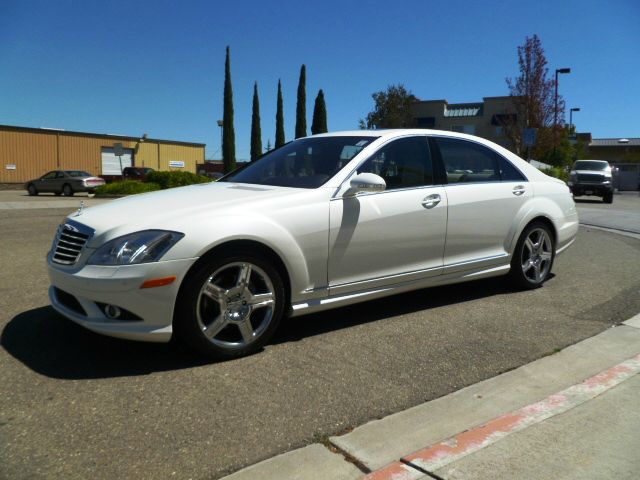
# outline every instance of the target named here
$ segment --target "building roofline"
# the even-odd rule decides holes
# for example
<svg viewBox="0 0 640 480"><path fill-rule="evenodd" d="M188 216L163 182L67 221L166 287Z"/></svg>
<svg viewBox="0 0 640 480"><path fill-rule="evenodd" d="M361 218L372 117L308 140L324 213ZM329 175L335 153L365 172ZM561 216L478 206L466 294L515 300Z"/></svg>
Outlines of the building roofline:
<svg viewBox="0 0 640 480"><path fill-rule="evenodd" d="M143 137L139 136L129 136L114 134L105 134L90 132L75 131L52 128L42 128L7 125L0 125L0 130L5 130L36 133L47 133L59 135L78 135L101 138L119 140L138 141ZM205 147L207 144L202 143L150 138L145 138L144 142L153 142L163 144L174 144L188 146Z"/></svg>

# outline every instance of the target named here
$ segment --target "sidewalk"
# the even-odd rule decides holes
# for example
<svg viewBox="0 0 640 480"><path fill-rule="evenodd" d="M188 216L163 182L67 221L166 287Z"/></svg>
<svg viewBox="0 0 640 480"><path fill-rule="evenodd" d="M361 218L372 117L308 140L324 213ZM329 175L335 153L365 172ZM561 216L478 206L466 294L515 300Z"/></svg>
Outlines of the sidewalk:
<svg viewBox="0 0 640 480"><path fill-rule="evenodd" d="M637 403L640 394L640 314L623 324L524 366L435 400L363 425L347 434L330 438L331 445L314 444L264 461L229 476L225 480L271 479L286 480L352 480L364 478L371 480L420 480L441 479L452 480L494 478L501 479L640 479L640 410Z"/></svg>

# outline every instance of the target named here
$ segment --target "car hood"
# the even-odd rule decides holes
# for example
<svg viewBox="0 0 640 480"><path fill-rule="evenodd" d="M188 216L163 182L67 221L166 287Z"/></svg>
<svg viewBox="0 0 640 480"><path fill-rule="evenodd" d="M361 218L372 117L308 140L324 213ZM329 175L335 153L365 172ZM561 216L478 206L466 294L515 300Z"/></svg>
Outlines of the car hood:
<svg viewBox="0 0 640 480"><path fill-rule="evenodd" d="M244 184L225 182L219 183L213 182L136 195L116 200L83 210L80 214L73 214L68 217L95 230L95 240L99 241L132 232L147 229L179 229L184 222L196 222L218 216L238 215L247 213L258 214L274 206L274 200L281 199L289 204L294 200L289 197L304 195L305 189Z"/></svg>

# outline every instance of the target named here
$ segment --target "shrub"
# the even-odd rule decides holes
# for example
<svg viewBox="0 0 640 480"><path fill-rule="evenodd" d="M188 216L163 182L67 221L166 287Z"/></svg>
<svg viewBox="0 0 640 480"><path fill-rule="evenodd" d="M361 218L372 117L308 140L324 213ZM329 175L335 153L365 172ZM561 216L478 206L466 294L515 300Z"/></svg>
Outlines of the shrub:
<svg viewBox="0 0 640 480"><path fill-rule="evenodd" d="M148 173L145 181L158 184L162 190L164 189L200 183L206 183L212 181L207 177L189 172L175 171L155 171Z"/></svg>
<svg viewBox="0 0 640 480"><path fill-rule="evenodd" d="M134 180L126 180L122 181L118 181L103 185L96 188L96 195L129 195L160 190L160 186L156 183L144 183Z"/></svg>
<svg viewBox="0 0 640 480"><path fill-rule="evenodd" d="M569 173L562 167L550 167L552 168L541 169L541 171L547 175L554 177L566 182L569 180Z"/></svg>

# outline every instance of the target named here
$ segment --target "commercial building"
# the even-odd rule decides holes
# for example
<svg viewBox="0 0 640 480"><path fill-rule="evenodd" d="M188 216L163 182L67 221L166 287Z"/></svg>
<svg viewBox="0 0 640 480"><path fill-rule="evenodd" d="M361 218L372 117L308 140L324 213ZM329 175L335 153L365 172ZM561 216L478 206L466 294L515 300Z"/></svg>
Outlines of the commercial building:
<svg viewBox="0 0 640 480"><path fill-rule="evenodd" d="M498 97L484 97L482 102L449 104L446 100L425 100L416 102L412 107L412 115L418 128L424 128L455 131L480 136L503 146L509 148L510 142L504 134L503 126L507 120L511 121L515 119L516 112L511 96L500 96Z"/></svg>
<svg viewBox="0 0 640 480"><path fill-rule="evenodd" d="M59 169L73 169L84 170L99 176L120 176L120 159L123 168L129 166L151 167L156 170L171 170L196 172L196 164L205 162L205 144L148 138L144 135L140 137L90 133L40 128L34 128L0 125L0 183L21 183L40 176L49 171ZM118 143L122 145L121 157L115 156L114 145Z"/></svg>
<svg viewBox="0 0 640 480"><path fill-rule="evenodd" d="M586 158L603 160L607 160L612 166L616 167L616 173L614 177L614 185L620 190L640 190L640 138L605 138L599 139L591 138L591 134L578 134L578 139L585 141L587 144L587 153Z"/></svg>

